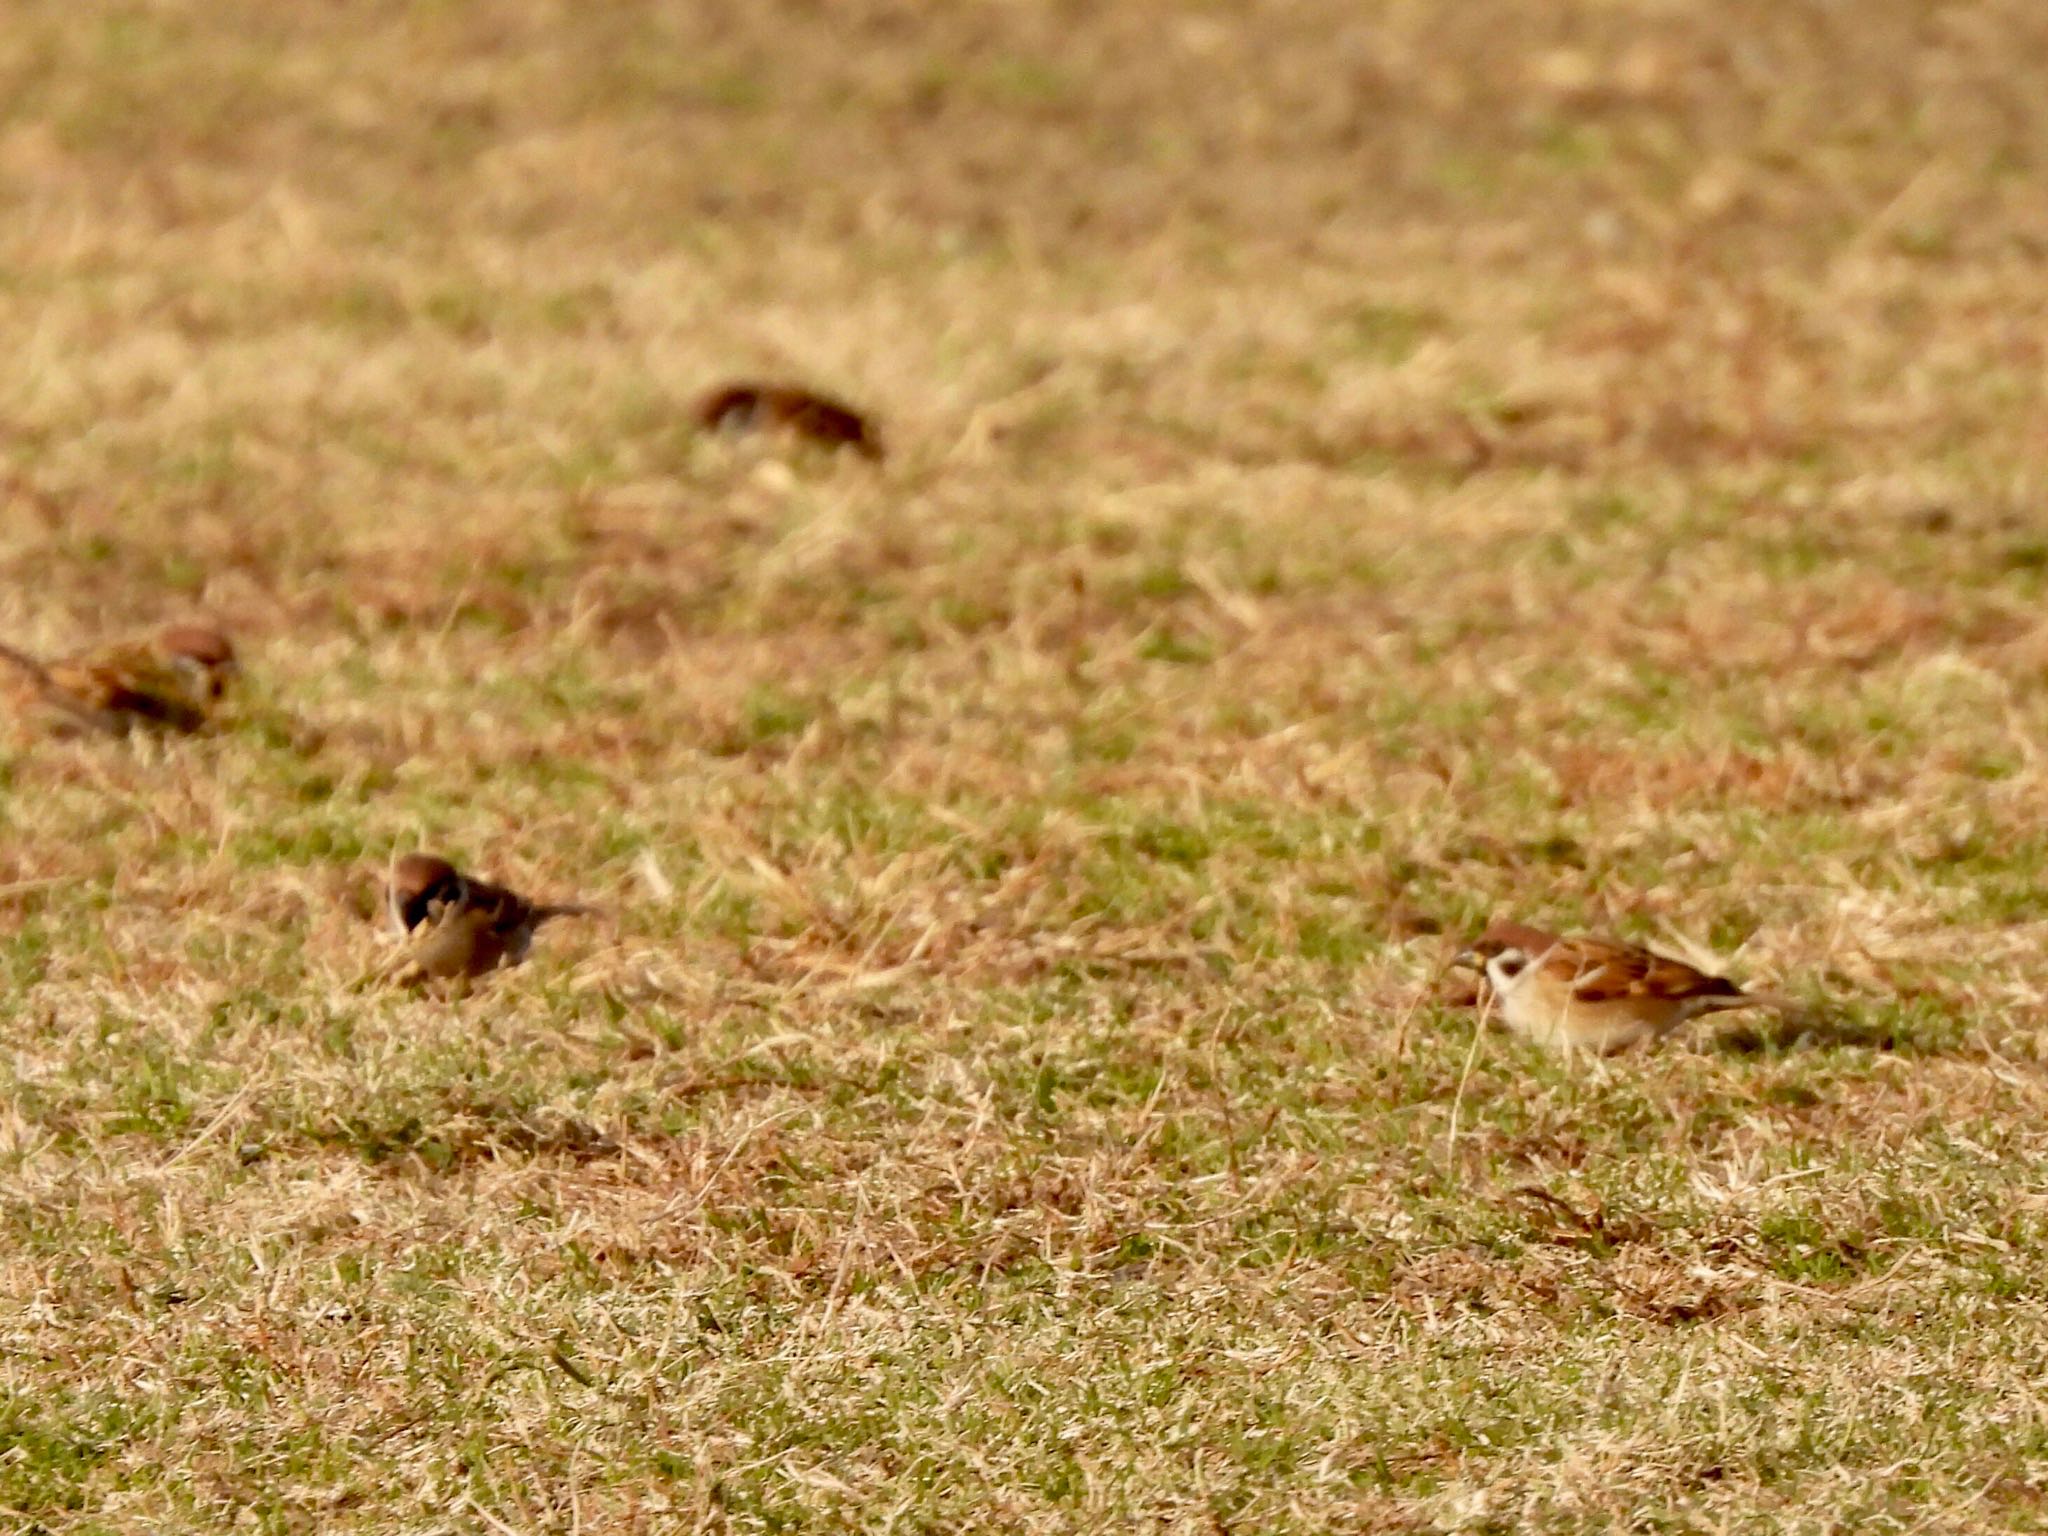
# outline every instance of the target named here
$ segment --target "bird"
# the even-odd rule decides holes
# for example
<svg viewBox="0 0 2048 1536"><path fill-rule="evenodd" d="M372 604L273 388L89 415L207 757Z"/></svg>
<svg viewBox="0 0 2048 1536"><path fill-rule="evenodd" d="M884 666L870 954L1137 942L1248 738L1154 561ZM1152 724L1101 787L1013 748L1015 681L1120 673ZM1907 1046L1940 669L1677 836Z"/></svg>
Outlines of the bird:
<svg viewBox="0 0 2048 1536"><path fill-rule="evenodd" d="M13 667L15 703L27 713L40 715L62 729L121 734L143 727L189 733L200 729L210 721L239 670L233 644L223 632L206 624L182 623L165 626L149 637L106 644L45 663L0 641L0 659Z"/></svg>
<svg viewBox="0 0 2048 1536"><path fill-rule="evenodd" d="M723 384L700 397L693 414L705 430L738 433L770 429L783 430L824 447L849 446L872 461L883 458L882 440L872 424L862 413L842 401L801 386L763 381L740 381Z"/></svg>
<svg viewBox="0 0 2048 1536"><path fill-rule="evenodd" d="M395 932L407 940L395 973L408 982L451 981L466 989L468 982L498 968L518 965L529 954L536 929L553 917L590 914L595 909L579 903L535 903L502 886L465 875L452 862L435 855L414 852L395 861L386 889L388 918Z"/></svg>
<svg viewBox="0 0 2048 1536"><path fill-rule="evenodd" d="M1570 1054L1578 1050L1605 1056L1643 1042L1656 1042L1692 1019L1711 1013L1756 1006L1789 1012L1795 1005L1781 994L1746 991L1731 981L1634 945L1594 937L1565 937L1513 921L1496 922L1453 959L1452 964L1482 971L1502 1020L1512 1031Z"/></svg>

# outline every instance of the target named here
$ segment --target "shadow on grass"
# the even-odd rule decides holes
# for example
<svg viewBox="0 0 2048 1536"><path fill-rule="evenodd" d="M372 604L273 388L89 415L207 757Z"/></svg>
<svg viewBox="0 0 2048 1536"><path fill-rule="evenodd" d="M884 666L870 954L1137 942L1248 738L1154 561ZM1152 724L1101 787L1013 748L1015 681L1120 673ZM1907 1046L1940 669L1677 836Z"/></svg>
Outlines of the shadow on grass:
<svg viewBox="0 0 2048 1536"><path fill-rule="evenodd" d="M1856 1049L1913 1055L1947 1055L1954 1047L1930 1035L1902 1029L1898 1020L1872 1021L1860 1018L1843 1008L1807 1008L1785 1015L1758 1013L1713 1034L1710 1048L1737 1055L1779 1055L1802 1050Z"/></svg>

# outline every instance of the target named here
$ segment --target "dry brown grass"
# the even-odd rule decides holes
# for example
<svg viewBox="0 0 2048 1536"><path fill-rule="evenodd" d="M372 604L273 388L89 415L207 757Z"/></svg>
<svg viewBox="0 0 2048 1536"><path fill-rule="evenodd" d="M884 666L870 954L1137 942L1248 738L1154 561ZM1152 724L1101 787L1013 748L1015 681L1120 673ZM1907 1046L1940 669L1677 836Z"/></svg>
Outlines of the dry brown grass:
<svg viewBox="0 0 2048 1536"><path fill-rule="evenodd" d="M2048 17L2031 3L998 5L87 5L18 0L0 26L0 636L40 650L203 608L245 639L251 694L226 730L193 743L15 743L1 761L0 972L10 1004L0 1114L0 1507L20 1530L1898 1530L2037 1529L2048 1440L2042 1013L2048 535L2042 532ZM1490 1034L1434 991L1447 936L1498 912L1701 945L1817 1003L1804 1037L1723 1031L1578 1075ZM534 890L606 905L462 1005L346 987L374 952L363 882L393 851L426 843ZM746 374L802 377L878 411L886 464L703 437L686 413L704 386Z"/></svg>

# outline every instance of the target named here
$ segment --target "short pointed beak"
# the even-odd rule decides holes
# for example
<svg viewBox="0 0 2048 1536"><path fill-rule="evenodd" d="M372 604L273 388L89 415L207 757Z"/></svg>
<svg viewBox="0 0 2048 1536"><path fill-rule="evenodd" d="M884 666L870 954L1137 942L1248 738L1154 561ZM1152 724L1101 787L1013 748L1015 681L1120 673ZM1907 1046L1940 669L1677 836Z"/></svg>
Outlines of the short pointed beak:
<svg viewBox="0 0 2048 1536"><path fill-rule="evenodd" d="M1466 948L1454 955L1447 964L1451 968L1462 968L1480 971L1484 971L1484 961L1475 949Z"/></svg>

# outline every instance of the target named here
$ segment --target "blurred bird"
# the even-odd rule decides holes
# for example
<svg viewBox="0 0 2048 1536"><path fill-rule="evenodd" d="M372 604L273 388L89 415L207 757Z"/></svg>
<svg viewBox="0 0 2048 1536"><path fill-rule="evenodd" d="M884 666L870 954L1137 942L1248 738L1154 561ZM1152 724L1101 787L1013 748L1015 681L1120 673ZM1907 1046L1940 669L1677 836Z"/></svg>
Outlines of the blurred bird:
<svg viewBox="0 0 2048 1536"><path fill-rule="evenodd" d="M413 984L451 979L466 987L468 981L500 967L515 966L528 956L536 929L552 917L590 914L594 908L574 903L536 904L502 886L465 876L448 860L415 852L394 864L387 890L387 910L393 929L408 940L395 972L399 978Z"/></svg>
<svg viewBox="0 0 2048 1536"><path fill-rule="evenodd" d="M697 421L707 430L734 433L779 429L825 447L849 446L871 460L881 460L884 451L877 431L861 413L841 401L799 386L753 381L724 384L701 397L694 410Z"/></svg>
<svg viewBox="0 0 2048 1536"><path fill-rule="evenodd" d="M1753 1007L1790 1011L1797 1005L1779 994L1745 991L1732 982L1636 946L1596 938L1564 937L1512 921L1494 924L1451 962L1483 972L1503 1021L1513 1031L1566 1052L1612 1053L1644 1041L1658 1041L1692 1019L1714 1012Z"/></svg>
<svg viewBox="0 0 2048 1536"><path fill-rule="evenodd" d="M13 668L11 692L19 709L64 728L121 734L142 726L184 732L198 731L212 717L238 669L233 646L224 633L202 624L178 624L165 627L147 639L114 643L46 663L0 642L0 658Z"/></svg>

